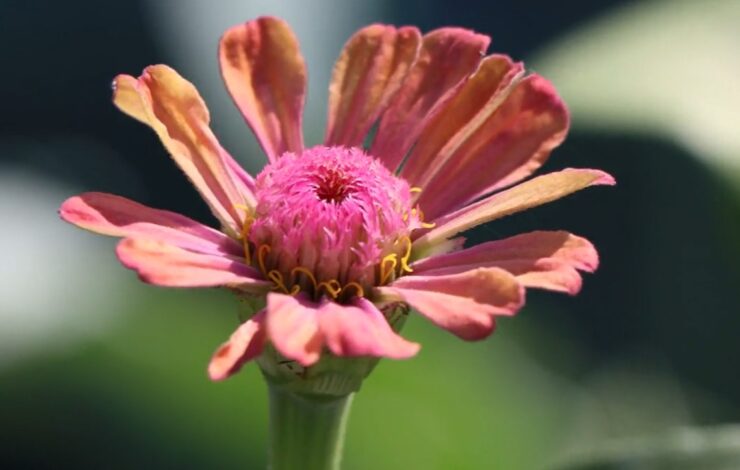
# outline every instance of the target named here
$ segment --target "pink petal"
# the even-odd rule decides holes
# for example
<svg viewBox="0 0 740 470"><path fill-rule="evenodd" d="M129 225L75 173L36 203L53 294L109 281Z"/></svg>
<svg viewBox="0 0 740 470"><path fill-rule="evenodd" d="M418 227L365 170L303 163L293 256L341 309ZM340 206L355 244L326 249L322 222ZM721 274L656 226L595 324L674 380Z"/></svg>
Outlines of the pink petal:
<svg viewBox="0 0 740 470"><path fill-rule="evenodd" d="M146 238L170 244L188 250L206 254L233 256L239 258L244 256L243 248L236 242L222 233L182 215L168 211L154 209L122 197L110 194L90 192L68 198L59 209L60 216L66 221L84 229L109 236Z"/></svg>
<svg viewBox="0 0 740 470"><path fill-rule="evenodd" d="M391 285L376 289L382 296L401 299L409 304L437 325L466 340L477 340L488 336L495 328L495 315L511 315L517 312L524 303L524 290L513 275L501 269L495 268L480 268L460 273L436 276L410 275L399 278Z"/></svg>
<svg viewBox="0 0 740 470"><path fill-rule="evenodd" d="M413 356L419 351L420 345L406 340L394 332L381 312L370 302L366 299L360 298L352 305L340 305L331 301L326 301L319 309L319 325L326 344L331 351L338 356L362 356L385 357L396 359L405 359Z"/></svg>
<svg viewBox="0 0 740 470"><path fill-rule="evenodd" d="M506 190L502 191L452 213L435 220L436 226L414 241L415 252L423 255L425 251L459 233L484 223L524 210L556 200L577 191L593 185L615 185L615 180L610 175L600 170L584 169L566 169L561 171L547 174L537 177Z"/></svg>
<svg viewBox="0 0 740 470"><path fill-rule="evenodd" d="M423 259L413 264L414 273L422 275L459 273L478 267L499 267L515 275L520 283L525 286L552 290L574 294L580 291L582 280L576 269L592 272L598 267L598 254L592 244L584 238L561 231L536 231L482 244L456 252Z"/></svg>
<svg viewBox="0 0 740 470"><path fill-rule="evenodd" d="M519 282L524 286L528 288L536 288L550 290L574 295L581 291L582 284L582 280L581 276L575 268L562 261L552 258L544 258L535 261L527 260L503 261L498 264L498 266L514 274Z"/></svg>
<svg viewBox="0 0 740 470"><path fill-rule="evenodd" d="M521 260L536 260L544 258L559 260L575 268L589 272L595 271L598 266L598 254L593 246L587 239L562 231L534 231L499 240L484 243L452 253L426 258L412 264L414 272L418 274L442 268L476 265L493 265L498 262Z"/></svg>
<svg viewBox="0 0 740 470"><path fill-rule="evenodd" d="M220 40L219 53L221 72L227 88L236 104L259 141L270 161L274 161L283 153L289 151L297 153L303 151L302 116L306 90L306 67L296 38L287 23L280 19L271 17L263 17L228 29Z"/></svg>
<svg viewBox="0 0 740 470"><path fill-rule="evenodd" d="M405 27L397 29L393 26L374 24L361 29L348 41L335 65L329 90L328 122L325 141L325 145L360 146L371 127L399 89L407 73L417 56L420 42L420 32L414 27Z"/></svg>
<svg viewBox="0 0 740 470"><path fill-rule="evenodd" d="M370 150L370 154L378 158L392 171L398 167L428 121L442 108L442 104L452 96L454 92L475 69L489 44L491 38L458 28L441 28L424 35L419 56L409 72L393 102L384 113L379 125L377 134Z"/></svg>
<svg viewBox="0 0 740 470"><path fill-rule="evenodd" d="M486 263L477 263L445 267L423 271L423 275L436 276L457 274L474 269L484 267L496 267L504 270L514 275L519 283L524 287L546 289L576 295L582 287L582 279L577 270L563 261L552 258L541 258L539 259L525 259L503 260Z"/></svg>
<svg viewBox="0 0 740 470"><path fill-rule="evenodd" d="M492 55L483 59L475 72L444 105L443 109L427 123L400 173L405 178L414 186L425 186L442 164L446 163L457 150L501 105L514 83L519 81L523 73L523 64L512 62L508 56L500 55Z"/></svg>
<svg viewBox="0 0 740 470"><path fill-rule="evenodd" d="M509 272L496 268L477 268L468 271L451 275L436 276L432 275L409 275L401 277L392 283L389 287L403 289L433 291L451 295L469 298L483 304L487 304L496 309L496 313L502 315L513 315L523 304L523 292L516 280Z"/></svg>
<svg viewBox="0 0 740 470"><path fill-rule="evenodd" d="M249 208L254 208L256 200L252 197L256 190L254 178L237 162L227 153L225 154L224 160L232 173L234 178L250 192L250 196L243 205L247 205Z"/></svg>
<svg viewBox="0 0 740 470"><path fill-rule="evenodd" d="M532 75L514 83L494 96L493 100L504 100L488 115L478 115L462 129L445 147L437 158L427 165L434 169L425 180L411 183L424 188L418 201L430 220L462 206L484 195L517 182L530 175L544 163L552 150L564 140L569 124L568 112L552 85L540 76ZM455 184L456 181L465 181L464 185ZM447 115L446 109L441 114Z"/></svg>
<svg viewBox="0 0 740 470"><path fill-rule="evenodd" d="M254 269L240 262L221 256L191 252L163 242L143 239L126 238L119 243L116 250L119 259L125 267L136 271L142 281L159 286L174 287L203 287L226 286L254 293L263 293L270 289L272 284L261 279L261 275Z"/></svg>
<svg viewBox="0 0 740 470"><path fill-rule="evenodd" d="M238 234L242 227L243 214L240 205L254 206L254 196L248 179L238 177L233 170L239 166L219 144L209 127L209 114L204 102L193 85L184 79L172 69L163 65L149 66L138 79L127 75L120 75L113 80L114 91L113 101L123 112L148 125L155 131L170 154L201 194L214 214L233 235Z"/></svg>
<svg viewBox="0 0 740 470"><path fill-rule="evenodd" d="M277 293L270 293L267 297L267 329L271 342L284 357L295 360L304 366L310 366L319 360L323 343L319 327L318 316L318 305L298 296L294 297Z"/></svg>
<svg viewBox="0 0 740 470"><path fill-rule="evenodd" d="M394 294L412 306L420 313L437 326L446 330L465 340L474 341L485 338L493 332L496 326L494 309L484 304L480 304L469 298L456 296L433 291L403 289L384 287L378 290L383 294Z"/></svg>
<svg viewBox="0 0 740 470"><path fill-rule="evenodd" d="M266 341L266 334L264 325L265 313L264 309L242 324L238 328L231 336L229 340L220 346L213 356L208 367L208 373L211 380L218 381L223 380L238 372L245 363L255 358L261 354Z"/></svg>

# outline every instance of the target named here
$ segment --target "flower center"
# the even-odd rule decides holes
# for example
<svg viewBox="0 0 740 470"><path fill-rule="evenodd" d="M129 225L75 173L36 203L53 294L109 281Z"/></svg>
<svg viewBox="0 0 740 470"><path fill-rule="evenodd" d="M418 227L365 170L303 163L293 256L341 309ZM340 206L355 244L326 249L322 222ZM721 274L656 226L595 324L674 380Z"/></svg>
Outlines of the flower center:
<svg viewBox="0 0 740 470"><path fill-rule="evenodd" d="M316 175L317 180L316 195L322 200L330 202L341 203L352 191L351 185L352 180L349 176L333 168L326 170L320 174Z"/></svg>
<svg viewBox="0 0 740 470"><path fill-rule="evenodd" d="M289 294L304 292L316 299L325 295L340 301L364 294L371 287L387 283L407 271L411 245L410 232L421 225L417 211L411 208L411 190L405 181L396 177L378 161L357 148L316 146L299 154L286 153L263 170L256 179L257 204L243 231L247 259L275 284L276 289Z"/></svg>

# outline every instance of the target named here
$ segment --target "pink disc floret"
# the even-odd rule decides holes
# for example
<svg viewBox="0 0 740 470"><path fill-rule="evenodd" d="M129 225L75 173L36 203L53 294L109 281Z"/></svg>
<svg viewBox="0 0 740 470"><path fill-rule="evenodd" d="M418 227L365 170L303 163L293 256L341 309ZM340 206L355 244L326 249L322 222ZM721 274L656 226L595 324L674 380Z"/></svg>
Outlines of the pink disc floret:
<svg viewBox="0 0 740 470"><path fill-rule="evenodd" d="M410 232L420 225L416 212L412 210L412 199L408 183L392 174L382 163L358 148L316 146L299 154L285 153L275 162L267 166L256 178L257 205L248 239L258 254L262 251L264 270L277 270L284 279L292 279L309 286L312 281L305 279L310 271L318 283L335 281L341 286L353 281L364 288L379 284L379 266L386 256L394 254L401 256L407 248Z"/></svg>

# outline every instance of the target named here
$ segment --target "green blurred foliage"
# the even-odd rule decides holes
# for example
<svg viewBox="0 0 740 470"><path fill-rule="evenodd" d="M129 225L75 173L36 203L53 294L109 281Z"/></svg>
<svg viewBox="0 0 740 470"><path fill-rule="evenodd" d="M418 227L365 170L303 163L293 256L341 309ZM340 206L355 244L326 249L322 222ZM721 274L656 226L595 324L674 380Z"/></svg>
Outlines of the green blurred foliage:
<svg viewBox="0 0 740 470"><path fill-rule="evenodd" d="M208 357L235 325L236 300L222 292L163 291L155 288L127 286L135 291L125 322L106 335L61 356L41 357L5 372L0 378L0 402L13 406L3 418L0 441L15 444L3 451L3 461L12 468L57 468L64 465L82 468L265 468L267 394L256 366L247 366L237 377L216 385L207 380L205 369ZM415 360L402 362L384 361L365 383L354 404L347 443L346 468L479 468L485 462L504 468L529 468L541 464L556 446L558 423L567 417L567 405L560 398L569 388L528 359L511 337L488 343L464 344L413 317L405 334L427 346Z"/></svg>

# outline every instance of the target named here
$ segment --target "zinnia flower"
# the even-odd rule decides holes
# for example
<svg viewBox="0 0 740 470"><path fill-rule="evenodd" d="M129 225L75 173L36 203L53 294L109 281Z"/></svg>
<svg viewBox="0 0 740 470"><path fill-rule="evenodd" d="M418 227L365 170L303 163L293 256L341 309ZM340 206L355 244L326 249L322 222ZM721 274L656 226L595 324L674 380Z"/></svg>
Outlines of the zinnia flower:
<svg viewBox="0 0 740 470"><path fill-rule="evenodd" d="M591 185L615 184L609 174L593 169L567 169L526 180L564 139L569 123L567 110L550 83L536 74L526 75L522 64L498 54L484 56L490 38L461 28L440 28L422 36L416 28L374 24L359 31L347 42L335 66L329 90L328 123L323 145L305 148L301 128L307 73L295 36L284 21L266 16L229 29L220 41L220 70L230 93L270 161L256 178L249 176L221 146L209 127L209 112L194 86L164 64L147 67L138 79L124 74L115 78L113 101L123 112L151 127L221 223L219 231L179 214L151 208L112 194L87 193L67 199L59 209L63 219L87 230L123 238L115 250L123 265L136 271L145 283L175 287L227 287L245 300L263 300L259 311L243 323L215 354L208 369L213 380L224 379L270 348L287 361L310 367L324 355L407 358L416 354L420 346L401 337L393 328L392 311L408 305L432 322L465 340L480 340L493 332L497 316L513 316L524 304L525 288L534 287L576 294L582 285L578 271L593 271L599 262L596 251L586 239L561 231L537 231L465 248L460 234L470 228L562 197Z"/></svg>

